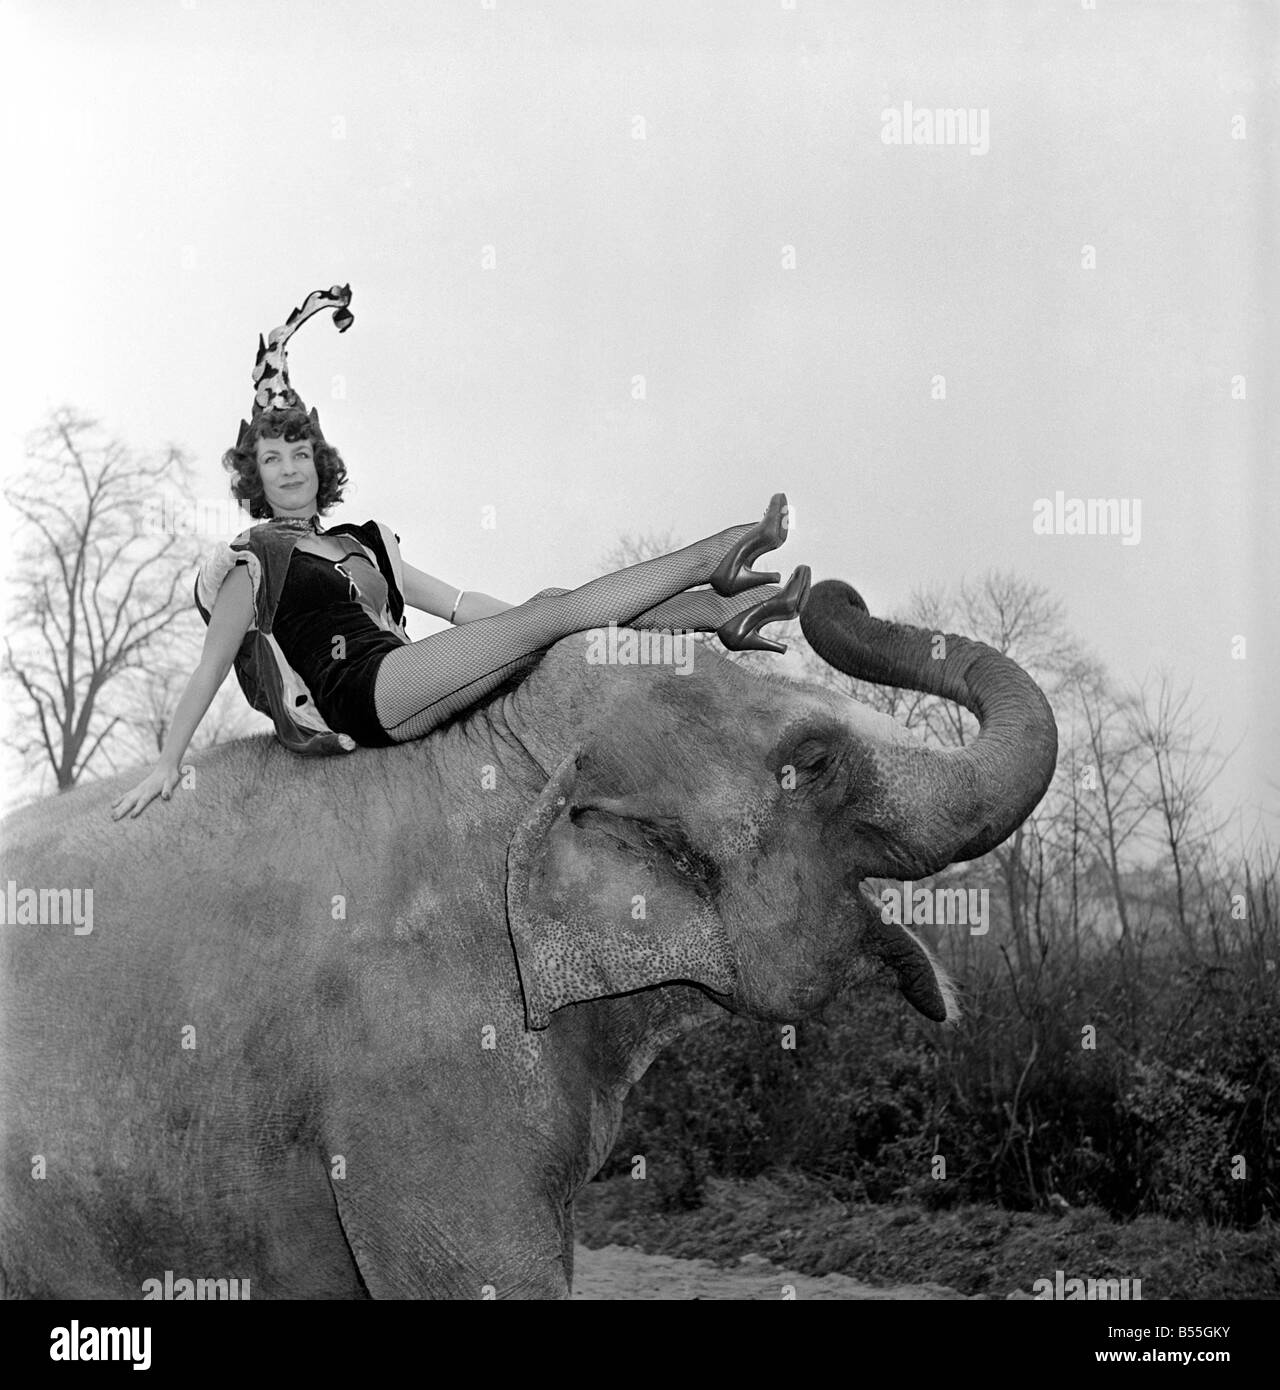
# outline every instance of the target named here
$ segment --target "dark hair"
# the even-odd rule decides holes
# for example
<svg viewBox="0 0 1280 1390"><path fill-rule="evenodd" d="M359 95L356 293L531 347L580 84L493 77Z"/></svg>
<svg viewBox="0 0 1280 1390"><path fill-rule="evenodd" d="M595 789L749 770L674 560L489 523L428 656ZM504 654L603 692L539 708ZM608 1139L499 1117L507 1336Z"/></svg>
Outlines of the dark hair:
<svg viewBox="0 0 1280 1390"><path fill-rule="evenodd" d="M318 425L302 409L264 410L253 420L238 444L223 454L222 466L231 476L231 491L234 498L249 504L250 515L255 519L268 520L274 516L266 500L256 458L256 444L260 438L281 438L290 443L308 439L313 444L314 462L318 483L316 503L318 513L323 514L342 500L344 486L348 480L347 470L338 451L324 440Z"/></svg>

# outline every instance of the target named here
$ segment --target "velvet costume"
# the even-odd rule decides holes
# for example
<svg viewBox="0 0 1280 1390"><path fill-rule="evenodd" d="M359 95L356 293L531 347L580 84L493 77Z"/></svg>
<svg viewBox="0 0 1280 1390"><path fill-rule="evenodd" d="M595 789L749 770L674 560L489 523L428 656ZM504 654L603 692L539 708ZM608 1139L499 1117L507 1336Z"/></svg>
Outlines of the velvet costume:
<svg viewBox="0 0 1280 1390"><path fill-rule="evenodd" d="M410 641L403 627L404 604L378 525L372 520L362 525L343 523L325 531L325 537L342 540L349 553L341 564L304 550L294 554L298 541L311 532L299 526L268 522L253 526L229 544L218 547L201 563L195 582L195 603L207 625L222 582L239 563L248 566L255 613L235 658L236 677L251 706L272 718L278 739L293 751L309 755L349 752L356 746L387 746L394 742L379 725L374 709L373 689L378 666L387 652ZM276 616L286 619L276 633Z"/></svg>

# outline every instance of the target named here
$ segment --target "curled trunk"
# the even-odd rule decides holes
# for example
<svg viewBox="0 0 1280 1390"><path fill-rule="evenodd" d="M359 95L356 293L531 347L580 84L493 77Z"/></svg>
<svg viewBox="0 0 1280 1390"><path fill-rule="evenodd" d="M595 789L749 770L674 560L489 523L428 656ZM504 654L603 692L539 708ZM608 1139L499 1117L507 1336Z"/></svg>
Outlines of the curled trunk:
<svg viewBox="0 0 1280 1390"><path fill-rule="evenodd" d="M980 721L980 737L969 747L946 750L890 745L876 747L872 763L859 759L861 775L848 787L848 808L860 839L882 852L883 863L863 870L864 876L926 877L954 862L977 858L1000 844L1027 818L1046 792L1056 767L1057 731L1052 710L1040 689L1017 664L983 643L948 633L939 656L939 634L870 617L858 593L841 581L828 580L814 585L801 619L803 633L815 651L833 667L852 677L946 697L968 708Z"/></svg>

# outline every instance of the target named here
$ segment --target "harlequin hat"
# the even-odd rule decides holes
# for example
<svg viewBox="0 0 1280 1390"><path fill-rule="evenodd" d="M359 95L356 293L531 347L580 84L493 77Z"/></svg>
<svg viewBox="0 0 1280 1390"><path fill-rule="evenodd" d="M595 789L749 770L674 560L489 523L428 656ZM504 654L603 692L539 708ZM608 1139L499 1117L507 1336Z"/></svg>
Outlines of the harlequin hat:
<svg viewBox="0 0 1280 1390"><path fill-rule="evenodd" d="M284 324L272 330L265 341L260 337L252 379L256 389L250 420L255 419L265 410L306 409L305 404L290 385L287 365L286 346L293 333L312 316L324 310L333 309L333 320L340 333L350 327L354 317L348 307L352 297L350 284L311 292L299 307L293 309ZM237 440L237 448L242 443L250 425L242 419ZM318 413L313 406L308 416L319 431Z"/></svg>

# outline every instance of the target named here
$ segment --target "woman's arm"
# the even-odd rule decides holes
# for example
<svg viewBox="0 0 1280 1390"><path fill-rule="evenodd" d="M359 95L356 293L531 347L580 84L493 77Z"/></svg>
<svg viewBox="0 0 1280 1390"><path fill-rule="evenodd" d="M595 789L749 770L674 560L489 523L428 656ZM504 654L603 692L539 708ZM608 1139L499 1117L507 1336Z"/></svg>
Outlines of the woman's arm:
<svg viewBox="0 0 1280 1390"><path fill-rule="evenodd" d="M200 660L189 680L176 708L170 728L155 768L151 774L113 804L113 820L130 812L135 818L158 794L167 800L178 780L181 761L190 741L232 665L253 616L252 589L247 567L238 564L222 583L212 610Z"/></svg>
<svg viewBox="0 0 1280 1390"><path fill-rule="evenodd" d="M513 605L476 591L460 590L403 562L394 533L382 523L377 523L406 605L457 624L462 624L505 611Z"/></svg>

